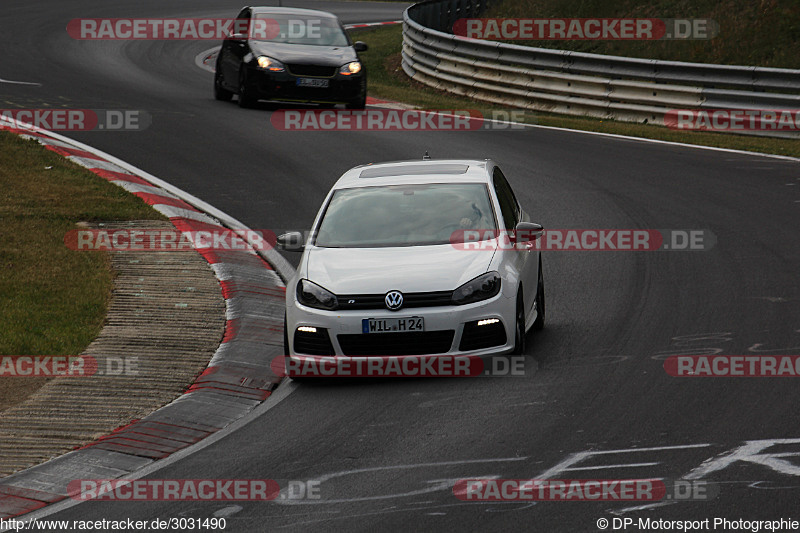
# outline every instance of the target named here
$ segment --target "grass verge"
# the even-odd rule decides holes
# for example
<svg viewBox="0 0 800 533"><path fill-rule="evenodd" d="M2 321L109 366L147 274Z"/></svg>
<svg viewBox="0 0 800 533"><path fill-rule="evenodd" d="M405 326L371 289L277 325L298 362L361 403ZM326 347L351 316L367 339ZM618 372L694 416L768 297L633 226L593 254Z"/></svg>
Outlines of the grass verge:
<svg viewBox="0 0 800 533"><path fill-rule="evenodd" d="M368 43L370 49L361 55L368 72L369 96L408 103L425 109L473 109L486 113L492 111L508 111L508 108L491 105L430 88L409 78L400 67L400 53L402 38L402 29L400 25L355 31L352 38ZM800 157L800 142L793 140L715 133L674 131L665 127L561 115L527 112L524 121L541 125L624 135L692 144Z"/></svg>
<svg viewBox="0 0 800 533"><path fill-rule="evenodd" d="M162 216L137 197L46 149L34 141L25 140L12 133L0 131L0 273L0 355L78 355L96 337L103 324L112 287L113 275L107 254L68 250L63 241L65 233L82 221L125 220L164 220ZM45 383L45 378L24 378L0 377L0 410L18 402Z"/></svg>

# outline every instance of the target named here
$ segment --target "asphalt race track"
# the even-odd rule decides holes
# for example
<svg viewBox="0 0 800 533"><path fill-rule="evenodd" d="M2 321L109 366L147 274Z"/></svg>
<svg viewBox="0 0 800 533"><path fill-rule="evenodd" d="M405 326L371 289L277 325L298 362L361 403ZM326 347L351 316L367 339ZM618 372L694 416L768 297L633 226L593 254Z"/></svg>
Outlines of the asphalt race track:
<svg viewBox="0 0 800 533"><path fill-rule="evenodd" d="M322 499L261 502L87 502L56 513L48 518L80 520L226 516L229 531L294 530L396 531L437 529L479 531L596 531L599 518L730 519L800 518L800 389L795 378L673 378L661 366L668 354L800 355L800 239L800 162L541 128L464 132L286 132L269 124L275 105L246 110L212 99L212 74L195 66L194 56L216 44L202 41L77 41L67 36L66 22L77 17L234 17L242 3L225 0L48 1L4 0L0 12L3 57L0 79L41 85L0 82L2 108L142 109L152 116L152 126L141 132L87 132L66 134L155 174L257 229L307 229L331 184L349 167L362 163L422 157L426 149L434 157L490 157L498 161L532 219L548 228L710 230L718 241L710 251L613 252L555 251L543 253L548 319L544 332L530 336L524 377L367 381L289 385L285 399L226 437L152 474L152 478L318 480ZM456 479L481 477L608 479L647 478L700 479L719 484L720 495L711 501L669 502L635 511L631 502L476 503L457 500L451 488ZM297 1L296 7L320 7L337 13L345 24L399 19L405 4ZM295 264L300 254L285 254Z"/></svg>

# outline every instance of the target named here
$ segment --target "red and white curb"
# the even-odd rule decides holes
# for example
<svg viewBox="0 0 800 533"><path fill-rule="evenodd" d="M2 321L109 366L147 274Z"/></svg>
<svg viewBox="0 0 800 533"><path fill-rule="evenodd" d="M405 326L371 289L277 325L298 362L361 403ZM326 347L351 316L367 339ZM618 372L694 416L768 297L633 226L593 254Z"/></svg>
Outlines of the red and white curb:
<svg viewBox="0 0 800 533"><path fill-rule="evenodd" d="M180 398L139 420L134 421L83 447L42 464L0 479L0 520L19 516L67 498L67 484L74 479L117 478L128 476L134 472L208 437L243 417L270 396L283 377L273 373L270 364L272 358L283 354L283 320L285 287L276 270L287 280L293 272L291 265L274 250L260 252L264 257L250 247L243 251L197 250L211 266L220 284L226 303L226 326L223 340L206 369ZM182 232L220 229L247 230L242 223L195 197L115 157L63 136L0 116L0 128L37 141L44 146L137 196L170 219L173 225Z"/></svg>

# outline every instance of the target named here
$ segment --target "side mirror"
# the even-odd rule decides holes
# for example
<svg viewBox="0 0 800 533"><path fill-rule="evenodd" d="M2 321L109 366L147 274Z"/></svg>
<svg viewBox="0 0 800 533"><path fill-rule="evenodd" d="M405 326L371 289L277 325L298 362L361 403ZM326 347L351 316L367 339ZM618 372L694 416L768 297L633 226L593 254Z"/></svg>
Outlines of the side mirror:
<svg viewBox="0 0 800 533"><path fill-rule="evenodd" d="M304 238L302 233L298 232L288 232L277 237L277 245L281 248L287 251L303 251L304 247Z"/></svg>
<svg viewBox="0 0 800 533"><path fill-rule="evenodd" d="M357 52L364 52L368 50L368 45L362 41L358 41L354 43L354 50Z"/></svg>
<svg viewBox="0 0 800 533"><path fill-rule="evenodd" d="M247 39L247 35L242 33L236 33L229 35L227 38L228 41L239 44L243 44L245 43Z"/></svg>
<svg viewBox="0 0 800 533"><path fill-rule="evenodd" d="M515 242L520 243L532 242L538 239L543 235L544 229L540 224L528 222L520 222L516 225L514 234L515 238Z"/></svg>

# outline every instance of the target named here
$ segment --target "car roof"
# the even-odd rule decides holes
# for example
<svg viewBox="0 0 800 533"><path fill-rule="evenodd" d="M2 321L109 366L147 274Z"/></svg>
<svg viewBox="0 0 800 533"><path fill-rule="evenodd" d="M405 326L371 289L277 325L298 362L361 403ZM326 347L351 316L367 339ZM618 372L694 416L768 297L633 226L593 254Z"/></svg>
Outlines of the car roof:
<svg viewBox="0 0 800 533"><path fill-rule="evenodd" d="M370 186L430 183L488 183L490 179L489 171L496 165L490 160L454 159L441 159L429 160L411 160L377 163L357 166L347 171L336 183L333 188L338 189Z"/></svg>
<svg viewBox="0 0 800 533"><path fill-rule="evenodd" d="M253 6L249 9L255 14L276 14L299 15L310 15L329 18L337 18L334 14L325 11L299 8L280 7L262 6Z"/></svg>

